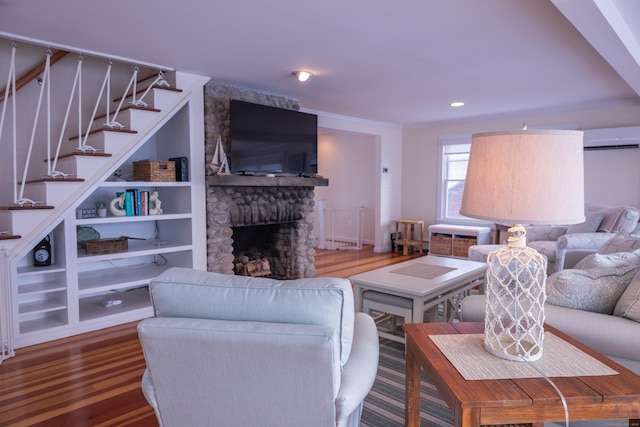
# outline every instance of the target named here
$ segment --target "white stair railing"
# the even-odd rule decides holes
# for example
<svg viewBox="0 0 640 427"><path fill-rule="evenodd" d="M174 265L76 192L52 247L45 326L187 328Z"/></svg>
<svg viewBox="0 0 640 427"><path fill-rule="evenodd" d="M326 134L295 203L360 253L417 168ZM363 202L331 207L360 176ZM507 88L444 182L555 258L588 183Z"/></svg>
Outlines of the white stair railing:
<svg viewBox="0 0 640 427"><path fill-rule="evenodd" d="M11 96L12 115L12 154L13 176L12 188L13 190L13 199L14 203L18 199L17 186L17 152L16 109L16 97L11 95L15 94L16 90L16 78L15 63L17 47L17 43L13 42L11 44L11 56L5 92L5 96L3 100L2 112L0 118L0 142L3 133L7 107L9 103L7 99Z"/></svg>
<svg viewBox="0 0 640 427"><path fill-rule="evenodd" d="M9 316L10 310L11 293L10 278L10 272L8 258L8 252L4 247L0 247L0 365L4 360L14 356L12 333L12 329Z"/></svg>
<svg viewBox="0 0 640 427"><path fill-rule="evenodd" d="M80 134L78 140L78 145L75 149L82 152L96 152L99 150L86 144L89 136L90 136L91 129L101 102L102 97L106 89L107 94L106 96L107 104L106 111L107 121L109 121L110 87L112 61L108 61L107 67L101 88L98 94L97 99L95 104L84 135Z"/></svg>
<svg viewBox="0 0 640 427"><path fill-rule="evenodd" d="M48 176L55 178L68 176L68 174L58 171L57 170L57 164L59 157L63 139L68 122L70 112L74 97L77 90L78 122L78 134L80 135L81 131L82 121L82 74L83 56L79 54L77 65L76 72L72 86L60 134L53 159L48 156L47 160L48 170Z"/></svg>
<svg viewBox="0 0 640 427"><path fill-rule="evenodd" d="M25 101L20 101L20 107L16 106L17 92L24 82L16 81L20 50L15 39L10 41L10 58L5 87L0 116L0 140L2 151L6 156L3 160L7 181L12 180L12 185L7 187L4 202L19 206L33 206L46 202L25 198L25 190L28 180L38 175L32 171L42 167L42 177L57 179L67 178L71 174L58 170L58 162L69 122L73 102L77 103L78 112L77 121L78 142L75 150L96 153L99 150L87 144L96 116L100 110L106 111L106 128L124 128L117 120L126 98L134 106L149 106L144 100L154 86L170 87L161 70L141 96L138 96L137 82L140 71L139 65L134 65L132 76L116 109L112 115L111 94L112 59L108 59L104 78L90 117L88 121L83 120L83 113L87 107L82 91L83 55L79 53L75 77L70 89L64 116L56 146L52 146L52 105L59 109L62 103L59 97L65 98L64 93L68 90L64 86L56 87L54 93L51 84L59 79L52 80L52 64L60 58L59 52L53 55L49 46L45 49L44 70L40 68L38 81L40 85L35 106L25 106ZM46 171L34 158L46 155ZM114 80L115 84L121 83L122 69L118 68L118 73ZM27 62L33 62L32 50L27 50ZM69 80L61 79L61 83L66 86ZM22 135L30 136L29 141L24 141ZM29 91L31 98L35 99L33 91ZM150 63L144 67L155 68ZM52 91L57 99L52 99ZM101 104L104 97L105 103Z"/></svg>
<svg viewBox="0 0 640 427"><path fill-rule="evenodd" d="M40 87L39 95L32 127L31 135L29 141L25 163L21 182L14 181L14 185L19 187L19 194L14 200L14 204L21 206L28 204L34 205L43 203L40 201L35 201L24 197L24 192L27 181L28 172L35 141L36 132L38 125L43 98L46 92L47 103L46 105L47 123L46 127L47 143L47 157L50 157L50 108L51 104L50 89L50 61L52 53L48 48L45 55L45 66ZM14 144L14 152L18 146ZM14 97L15 100L15 92Z"/></svg>

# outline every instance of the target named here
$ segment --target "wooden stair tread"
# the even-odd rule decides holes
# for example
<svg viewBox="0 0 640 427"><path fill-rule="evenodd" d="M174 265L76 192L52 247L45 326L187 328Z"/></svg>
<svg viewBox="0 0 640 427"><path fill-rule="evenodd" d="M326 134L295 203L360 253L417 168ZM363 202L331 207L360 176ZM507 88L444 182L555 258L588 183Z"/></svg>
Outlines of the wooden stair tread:
<svg viewBox="0 0 640 427"><path fill-rule="evenodd" d="M112 157L112 154L108 153L86 152L76 151L78 152L73 152L60 155L58 158L59 159L77 156L90 157Z"/></svg>
<svg viewBox="0 0 640 427"><path fill-rule="evenodd" d="M182 89L179 89L174 87L162 86L156 84L151 87L154 89L158 89L163 90L180 93L182 92ZM144 93L147 89L146 86L145 88L139 89L136 91L136 95ZM120 97L113 99L113 102L118 102L123 99L121 98L123 97ZM126 95L127 98L131 96L132 95Z"/></svg>
<svg viewBox="0 0 640 427"><path fill-rule="evenodd" d="M126 129L118 129L106 127L101 127L93 130L89 132L89 135L97 133L104 131L105 132L116 132L120 133L137 134L138 132L134 130ZM69 140L74 140L79 138L78 136L74 136L69 138ZM82 134L83 137L87 134Z"/></svg>
<svg viewBox="0 0 640 427"><path fill-rule="evenodd" d="M13 206L0 206L0 210L39 210L54 209L54 206L42 205L37 205L33 206L29 204L26 204L22 206L15 205Z"/></svg>
<svg viewBox="0 0 640 427"><path fill-rule="evenodd" d="M0 240L7 240L20 239L23 237L20 235L4 234L0 234Z"/></svg>
<svg viewBox="0 0 640 427"><path fill-rule="evenodd" d="M120 113L129 109L137 110L142 111L157 112L161 112L161 110L153 107L149 107L133 105L129 104L129 105L124 106L120 109ZM96 116L94 120L98 120L102 119L106 117L106 113L102 115L97 117Z"/></svg>
<svg viewBox="0 0 640 427"><path fill-rule="evenodd" d="M79 182L83 182L86 181L82 178L69 178L71 177L62 178L45 177L37 179L31 180L26 181L27 184L43 182L71 182L75 183Z"/></svg>

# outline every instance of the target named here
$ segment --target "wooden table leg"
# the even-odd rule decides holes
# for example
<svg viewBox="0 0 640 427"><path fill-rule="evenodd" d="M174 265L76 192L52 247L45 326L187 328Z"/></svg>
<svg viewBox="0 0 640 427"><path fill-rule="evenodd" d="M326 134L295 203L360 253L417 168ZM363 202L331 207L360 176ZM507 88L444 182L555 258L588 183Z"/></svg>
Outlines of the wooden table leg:
<svg viewBox="0 0 640 427"><path fill-rule="evenodd" d="M403 254L404 256L408 255L409 244L408 244L411 237L410 232L409 226L407 223L403 223Z"/></svg>
<svg viewBox="0 0 640 427"><path fill-rule="evenodd" d="M408 338L405 346L406 360L406 370L405 403L405 427L420 427L420 366L418 360L415 356L412 348L414 344Z"/></svg>

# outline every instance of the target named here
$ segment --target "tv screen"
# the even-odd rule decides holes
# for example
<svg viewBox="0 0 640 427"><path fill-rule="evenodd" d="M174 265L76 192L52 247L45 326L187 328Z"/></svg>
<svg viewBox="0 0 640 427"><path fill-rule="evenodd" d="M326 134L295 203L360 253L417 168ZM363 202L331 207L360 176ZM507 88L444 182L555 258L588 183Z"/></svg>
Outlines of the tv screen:
<svg viewBox="0 0 640 427"><path fill-rule="evenodd" d="M230 100L230 146L229 163L231 172L237 174L263 175L270 174L285 176L301 176L317 173L317 115L236 100Z"/></svg>

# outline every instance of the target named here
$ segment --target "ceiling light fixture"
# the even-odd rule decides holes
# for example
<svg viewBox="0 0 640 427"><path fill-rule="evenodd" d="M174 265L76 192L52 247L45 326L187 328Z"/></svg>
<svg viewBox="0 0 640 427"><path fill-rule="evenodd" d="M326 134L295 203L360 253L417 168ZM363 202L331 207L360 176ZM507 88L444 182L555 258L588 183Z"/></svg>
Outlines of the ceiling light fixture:
<svg viewBox="0 0 640 427"><path fill-rule="evenodd" d="M308 71L295 71L291 74L295 75L300 82L304 82L308 80L308 79L314 74Z"/></svg>
<svg viewBox="0 0 640 427"><path fill-rule="evenodd" d="M454 102L453 102L449 105L452 107L461 107L465 105L464 102L458 101Z"/></svg>

